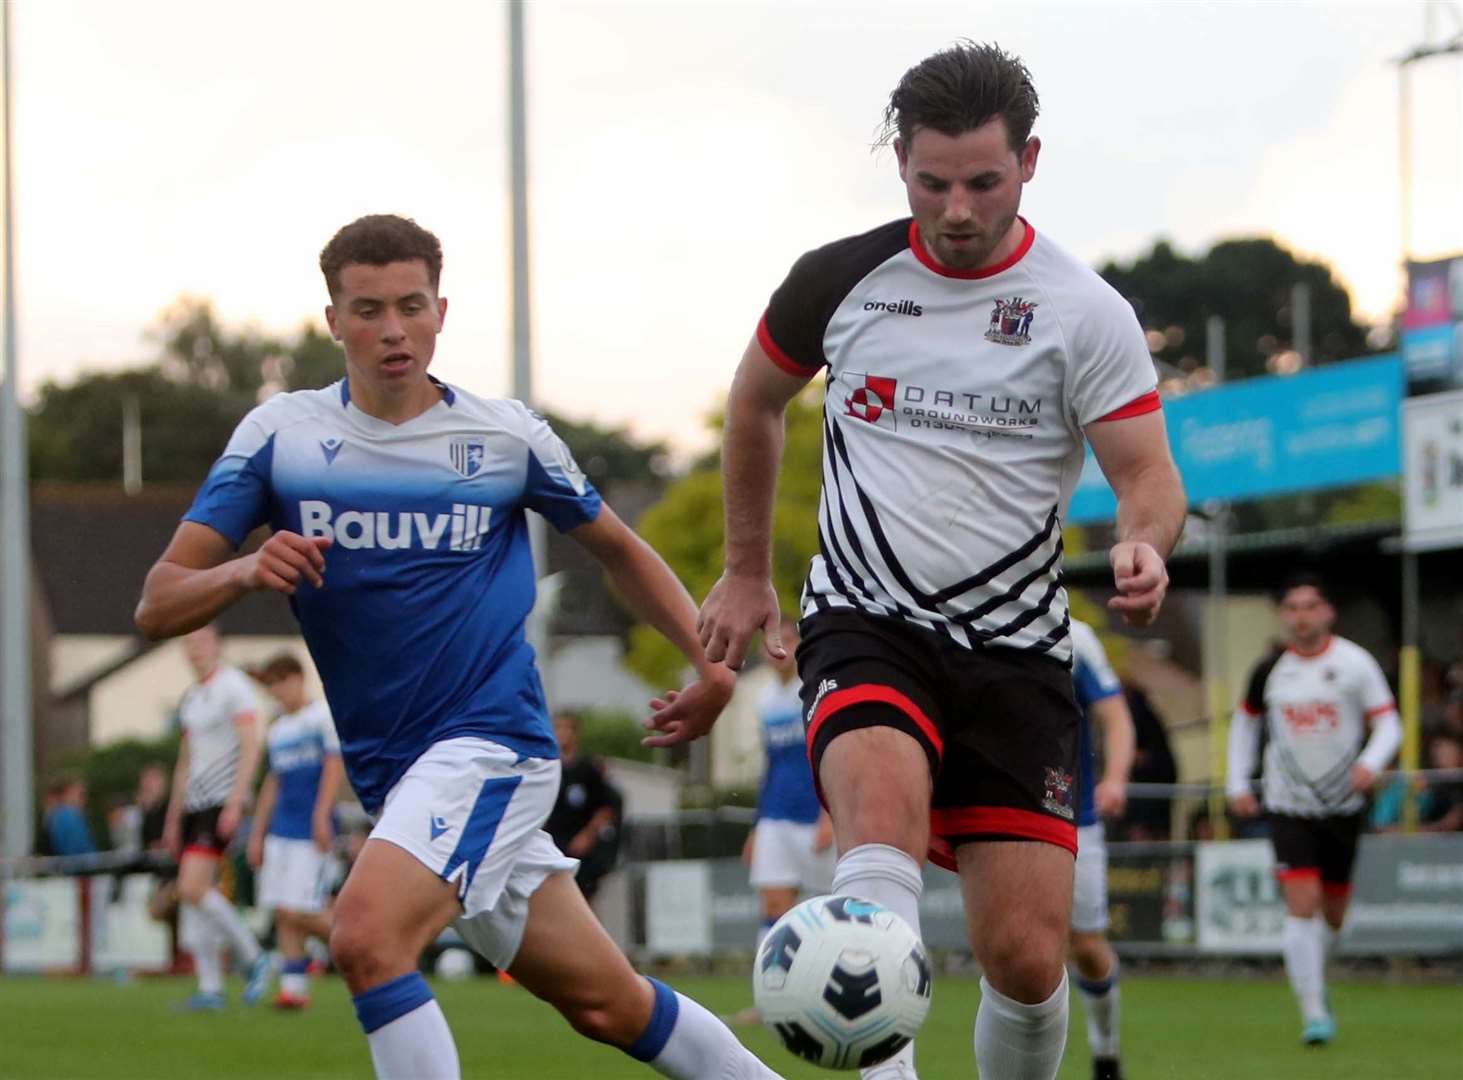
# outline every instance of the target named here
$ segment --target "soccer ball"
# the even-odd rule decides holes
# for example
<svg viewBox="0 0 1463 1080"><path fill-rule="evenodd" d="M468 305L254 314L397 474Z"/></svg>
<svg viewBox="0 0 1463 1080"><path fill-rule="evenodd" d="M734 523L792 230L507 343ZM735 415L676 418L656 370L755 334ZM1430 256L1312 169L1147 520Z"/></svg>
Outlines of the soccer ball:
<svg viewBox="0 0 1463 1080"><path fill-rule="evenodd" d="M772 926L758 951L753 970L754 998L762 1019L791 1053L823 1067L846 1070L865 1068L890 1058L912 1040L928 1013L931 999L931 968L926 950L908 923L883 906L847 896L819 896L799 903Z"/></svg>

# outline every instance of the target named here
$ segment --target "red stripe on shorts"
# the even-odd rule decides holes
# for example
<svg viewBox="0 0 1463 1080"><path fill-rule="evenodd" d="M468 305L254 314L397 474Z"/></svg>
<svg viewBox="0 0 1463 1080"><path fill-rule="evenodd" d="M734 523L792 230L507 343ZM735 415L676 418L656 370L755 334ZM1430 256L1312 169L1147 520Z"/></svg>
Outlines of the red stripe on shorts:
<svg viewBox="0 0 1463 1080"><path fill-rule="evenodd" d="M1322 892L1328 896L1346 896L1350 894L1352 890L1352 885L1348 882L1330 882L1322 881Z"/></svg>
<svg viewBox="0 0 1463 1080"><path fill-rule="evenodd" d="M1064 848L1075 855L1077 851L1077 833L1074 824L1036 812L1006 807L964 807L960 808L936 808L931 811L931 830L936 836L945 837L979 834L999 834L1048 843Z"/></svg>
<svg viewBox="0 0 1463 1080"><path fill-rule="evenodd" d="M866 684L827 694L818 705L808 730L807 737L810 755L820 727L835 713L854 705L870 702L889 704L909 717L935 748L937 757L943 756L943 741L936 726L911 699L892 687L874 684Z"/></svg>
<svg viewBox="0 0 1463 1080"><path fill-rule="evenodd" d="M213 858L219 858L222 854L222 849L207 846L199 844L191 844L184 848L182 854L186 855L188 854L201 855Z"/></svg>
<svg viewBox="0 0 1463 1080"><path fill-rule="evenodd" d="M1282 881L1312 879L1319 879L1320 871L1318 867L1296 867L1276 870L1276 878Z"/></svg>

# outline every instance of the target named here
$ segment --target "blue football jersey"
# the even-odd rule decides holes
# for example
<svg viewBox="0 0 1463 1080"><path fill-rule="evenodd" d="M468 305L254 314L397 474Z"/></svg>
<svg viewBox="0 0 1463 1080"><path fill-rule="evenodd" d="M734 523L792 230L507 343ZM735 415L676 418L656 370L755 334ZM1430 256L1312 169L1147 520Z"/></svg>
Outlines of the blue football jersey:
<svg viewBox="0 0 1463 1080"><path fill-rule="evenodd" d="M1095 761L1089 709L1096 702L1122 693L1122 687L1095 632L1086 624L1074 619L1071 623L1073 647L1073 680L1076 700L1083 713L1079 728L1079 795L1077 823L1079 827L1098 823L1099 819L1095 807Z"/></svg>
<svg viewBox="0 0 1463 1080"><path fill-rule="evenodd" d="M524 509L536 510L562 532L595 520L601 499L548 424L517 400L479 398L435 381L443 397L426 412L398 426L370 416L352 404L346 379L324 389L275 395L244 417L184 518L213 528L237 546L258 524L331 540L322 588L302 582L290 602L324 685L350 782L368 813L378 810L386 794L416 758L435 742L468 735L491 739L529 757L558 757L532 652L523 629L536 589Z"/></svg>
<svg viewBox="0 0 1463 1080"><path fill-rule="evenodd" d="M767 759L767 765L759 795L758 818L806 823L816 822L821 812L807 751L798 679L782 685L775 677L759 696L758 709L763 744Z"/></svg>
<svg viewBox="0 0 1463 1080"><path fill-rule="evenodd" d="M323 701L309 704L295 713L280 716L271 724L266 737L267 768L276 777L277 791L275 805L268 827L268 834L289 839L309 840L313 835L313 818L326 757L340 754L340 746L328 708Z"/></svg>

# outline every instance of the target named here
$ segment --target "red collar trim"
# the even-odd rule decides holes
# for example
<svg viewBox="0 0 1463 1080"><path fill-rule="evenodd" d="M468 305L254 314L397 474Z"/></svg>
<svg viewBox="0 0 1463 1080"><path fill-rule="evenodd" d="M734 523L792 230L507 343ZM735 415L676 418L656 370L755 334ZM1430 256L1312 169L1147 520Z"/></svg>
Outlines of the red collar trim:
<svg viewBox="0 0 1463 1080"><path fill-rule="evenodd" d="M1001 273L1009 269L1022 259L1032 247L1035 239L1035 230L1025 218L1018 215L1018 219L1025 228L1025 235L1015 251L1001 262L992 266L971 270L958 270L943 266L933 258L923 244L916 221L911 220L909 231L909 245L918 260L926 267L940 276L967 280L984 279Z"/></svg>
<svg viewBox="0 0 1463 1080"><path fill-rule="evenodd" d="M1312 659L1317 658L1325 654L1331 647L1334 637L1333 635L1328 634L1319 648L1312 652L1305 652L1292 645L1287 645L1287 650L1304 659Z"/></svg>

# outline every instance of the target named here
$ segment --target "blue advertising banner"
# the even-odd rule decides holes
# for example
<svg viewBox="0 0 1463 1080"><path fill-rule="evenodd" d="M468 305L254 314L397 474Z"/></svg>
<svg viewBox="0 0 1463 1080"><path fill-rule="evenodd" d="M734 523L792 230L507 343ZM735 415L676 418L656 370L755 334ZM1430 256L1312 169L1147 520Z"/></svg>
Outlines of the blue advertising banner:
<svg viewBox="0 0 1463 1080"><path fill-rule="evenodd" d="M1191 506L1213 499L1246 499L1337 487L1396 477L1401 473L1401 407L1405 381L1400 357L1391 355L1334 364L1296 375L1257 378L1165 401L1164 409L1171 445ZM1112 520L1117 503L1090 450L1069 507L1066 524L1080 524Z"/></svg>

